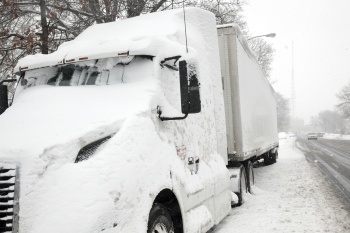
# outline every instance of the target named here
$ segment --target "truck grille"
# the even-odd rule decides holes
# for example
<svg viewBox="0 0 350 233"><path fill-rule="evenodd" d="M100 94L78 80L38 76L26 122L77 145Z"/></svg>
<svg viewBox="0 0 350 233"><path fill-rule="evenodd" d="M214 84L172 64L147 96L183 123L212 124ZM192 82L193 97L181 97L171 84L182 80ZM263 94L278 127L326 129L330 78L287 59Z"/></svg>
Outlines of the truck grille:
<svg viewBox="0 0 350 233"><path fill-rule="evenodd" d="M18 233L18 222L19 202L18 204L19 196L19 171L18 167L14 165L13 166L7 165L9 164L4 165L0 164L0 233L7 232L14 233Z"/></svg>

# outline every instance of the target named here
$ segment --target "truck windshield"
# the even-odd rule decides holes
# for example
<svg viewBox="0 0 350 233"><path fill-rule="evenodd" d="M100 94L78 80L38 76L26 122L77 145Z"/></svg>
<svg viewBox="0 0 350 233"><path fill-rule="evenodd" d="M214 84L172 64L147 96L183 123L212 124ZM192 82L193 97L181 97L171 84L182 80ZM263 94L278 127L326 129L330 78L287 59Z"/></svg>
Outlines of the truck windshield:
<svg viewBox="0 0 350 233"><path fill-rule="evenodd" d="M63 86L97 85L107 85L121 83L137 82L139 80L143 80L147 76L152 75L153 70L152 61L152 57L146 56L129 56L127 57L119 57L85 61L70 64L66 64L53 67L48 67L27 71L18 86L16 94L17 94L23 90L31 87L40 85Z"/></svg>

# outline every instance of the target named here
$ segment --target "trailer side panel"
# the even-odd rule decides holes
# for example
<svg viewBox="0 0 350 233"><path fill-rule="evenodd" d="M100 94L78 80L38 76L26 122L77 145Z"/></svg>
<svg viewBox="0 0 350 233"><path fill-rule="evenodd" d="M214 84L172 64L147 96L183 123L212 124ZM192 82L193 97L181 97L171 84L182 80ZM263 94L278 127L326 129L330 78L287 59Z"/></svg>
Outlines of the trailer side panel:
<svg viewBox="0 0 350 233"><path fill-rule="evenodd" d="M228 149L229 159L235 161L244 161L254 156L259 155L277 146L278 145L277 130L277 123L276 102L273 89L268 81L264 76L262 71L254 55L248 46L245 40L240 33L239 29L233 26L218 28L221 67L223 79L228 141Z"/></svg>

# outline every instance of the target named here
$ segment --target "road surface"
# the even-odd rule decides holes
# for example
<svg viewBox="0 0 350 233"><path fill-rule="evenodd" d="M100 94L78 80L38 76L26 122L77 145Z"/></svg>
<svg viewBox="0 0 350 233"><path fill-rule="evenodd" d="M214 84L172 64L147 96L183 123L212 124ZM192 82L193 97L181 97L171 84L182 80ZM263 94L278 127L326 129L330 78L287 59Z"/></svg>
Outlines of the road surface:
<svg viewBox="0 0 350 233"><path fill-rule="evenodd" d="M315 165L315 162L310 163L305 159L305 155L301 150L296 147L296 138L292 137L280 141L279 156L277 163L267 166L263 165L254 169L255 181L252 194L246 194L244 197L245 202L239 207L233 208L231 212L222 222L208 232L211 233L282 233L319 233L323 232L336 233L346 233L350 232L350 212L346 211L343 202L337 198L334 198L334 191L332 187ZM308 148L305 141L304 151ZM297 143L301 146L301 140Z"/></svg>
<svg viewBox="0 0 350 233"><path fill-rule="evenodd" d="M307 137L299 136L296 141L296 145L302 150L308 160L316 165L326 177L330 180L333 185L334 190L338 197L342 199L348 211L350 211L350 140L342 140L328 139L318 138L318 140L307 140Z"/></svg>

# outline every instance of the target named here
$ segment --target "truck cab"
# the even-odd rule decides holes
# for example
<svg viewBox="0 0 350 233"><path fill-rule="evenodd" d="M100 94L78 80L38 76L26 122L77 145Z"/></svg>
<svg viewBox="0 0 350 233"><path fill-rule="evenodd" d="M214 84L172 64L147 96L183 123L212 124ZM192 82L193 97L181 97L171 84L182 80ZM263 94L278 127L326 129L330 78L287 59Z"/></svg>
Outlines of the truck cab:
<svg viewBox="0 0 350 233"><path fill-rule="evenodd" d="M194 8L151 14L111 23L93 25L72 41L62 44L56 52L46 55L31 55L20 60L15 69L18 75L18 85L12 106L0 115L0 148L1 176L10 177L12 193L4 193L8 201L0 214L7 215L7 220L0 220L1 226L12 232L40 233L134 232L154 232L162 228L169 232L205 232L218 223L229 213L231 206L230 175L226 167L228 163L224 103L220 69L219 53L214 15L206 11ZM184 13L186 17L187 35L185 31Z"/></svg>

